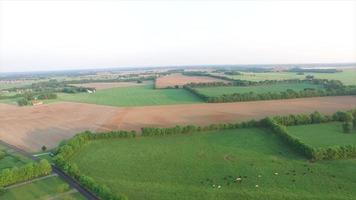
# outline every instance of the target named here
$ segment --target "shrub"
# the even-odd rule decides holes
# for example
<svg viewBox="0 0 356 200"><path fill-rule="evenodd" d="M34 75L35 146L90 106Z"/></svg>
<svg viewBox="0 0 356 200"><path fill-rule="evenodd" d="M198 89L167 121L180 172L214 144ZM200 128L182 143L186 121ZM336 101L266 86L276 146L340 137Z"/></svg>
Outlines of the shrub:
<svg viewBox="0 0 356 200"><path fill-rule="evenodd" d="M0 160L4 158L7 154L4 150L0 150Z"/></svg>
<svg viewBox="0 0 356 200"><path fill-rule="evenodd" d="M350 133L352 129L352 123L350 122L343 122L342 127L344 133Z"/></svg>

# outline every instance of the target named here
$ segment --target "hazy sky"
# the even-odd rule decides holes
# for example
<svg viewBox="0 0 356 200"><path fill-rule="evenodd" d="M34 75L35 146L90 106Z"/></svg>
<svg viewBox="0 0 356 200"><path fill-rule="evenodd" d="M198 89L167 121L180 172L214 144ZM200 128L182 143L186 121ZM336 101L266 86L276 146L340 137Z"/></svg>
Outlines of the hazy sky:
<svg viewBox="0 0 356 200"><path fill-rule="evenodd" d="M36 1L0 0L0 72L9 71L43 70L109 67L148 66L218 64L281 63L342 62L356 62L356 1L217 1L130 1L111 1L107 0L89 1Z"/></svg>

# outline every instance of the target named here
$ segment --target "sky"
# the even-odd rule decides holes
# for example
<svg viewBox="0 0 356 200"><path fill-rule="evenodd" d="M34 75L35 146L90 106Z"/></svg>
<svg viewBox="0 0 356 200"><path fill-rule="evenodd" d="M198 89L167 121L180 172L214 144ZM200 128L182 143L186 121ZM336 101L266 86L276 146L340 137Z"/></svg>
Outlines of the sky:
<svg viewBox="0 0 356 200"><path fill-rule="evenodd" d="M356 62L356 1L324 1L320 0L312 1L150 1L130 1L90 0L66 1L42 0L38 1L0 0L0 72L98 68L117 67L132 67L182 65L247 64L304 63Z"/></svg>

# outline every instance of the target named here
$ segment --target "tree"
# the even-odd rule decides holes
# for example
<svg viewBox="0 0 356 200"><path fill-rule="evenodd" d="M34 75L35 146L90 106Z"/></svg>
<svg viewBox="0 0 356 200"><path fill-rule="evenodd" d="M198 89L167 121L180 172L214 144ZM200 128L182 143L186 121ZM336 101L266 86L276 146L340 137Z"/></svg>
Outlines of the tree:
<svg viewBox="0 0 356 200"><path fill-rule="evenodd" d="M4 150L0 150L0 160L4 158L7 154Z"/></svg>
<svg viewBox="0 0 356 200"><path fill-rule="evenodd" d="M46 151L47 149L48 148L44 145L41 147L42 151Z"/></svg>
<svg viewBox="0 0 356 200"><path fill-rule="evenodd" d="M352 123L350 122L343 122L342 126L344 134L345 133L350 133L352 128Z"/></svg>

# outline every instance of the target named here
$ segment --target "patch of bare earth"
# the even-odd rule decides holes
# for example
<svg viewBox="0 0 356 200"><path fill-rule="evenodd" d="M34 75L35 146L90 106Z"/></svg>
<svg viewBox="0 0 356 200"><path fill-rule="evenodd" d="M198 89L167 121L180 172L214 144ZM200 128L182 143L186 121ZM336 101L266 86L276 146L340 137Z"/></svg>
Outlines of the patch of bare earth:
<svg viewBox="0 0 356 200"><path fill-rule="evenodd" d="M71 85L79 87L84 87L95 88L96 90L111 89L109 88L125 87L136 86L143 85L142 83L130 82L100 82L96 83L92 83L76 84L71 84Z"/></svg>
<svg viewBox="0 0 356 200"><path fill-rule="evenodd" d="M55 147L62 139L66 139L71 137L75 134L84 130L104 131L120 129L127 130L135 130L139 131L142 127L170 127L178 124L183 125L191 124L202 125L208 125L214 123L222 123L242 121L253 119L260 119L267 116L276 115L282 115L304 113L310 113L316 110L326 114L330 114L340 110L347 110L356 108L356 96L342 96L338 97L324 97L296 99L247 102L208 104L207 103L182 105L148 106L123 108L77 103L64 102L30 107L19 107L11 105L0 104L0 139L29 151L39 151L42 145L49 147Z"/></svg>
<svg viewBox="0 0 356 200"><path fill-rule="evenodd" d="M180 74L170 74L172 75L168 75L160 77L156 80L156 88L165 88L169 87L182 86L189 83L198 83L217 82L228 82L228 81L211 77L205 76L187 76Z"/></svg>

